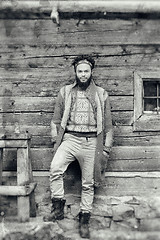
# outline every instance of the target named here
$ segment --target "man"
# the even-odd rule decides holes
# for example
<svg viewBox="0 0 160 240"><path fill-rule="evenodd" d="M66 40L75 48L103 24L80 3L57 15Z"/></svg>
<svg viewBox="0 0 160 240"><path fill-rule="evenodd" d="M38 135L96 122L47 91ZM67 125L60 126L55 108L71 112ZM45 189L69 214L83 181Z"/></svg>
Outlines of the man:
<svg viewBox="0 0 160 240"><path fill-rule="evenodd" d="M89 238L89 221L94 195L94 187L102 185L102 172L105 168L105 162L107 162L112 144L112 127L111 114L108 93L102 88L95 84L92 78L92 73L95 63L94 59L88 56L81 56L74 59L73 64L76 78L74 83L63 87L61 89L56 100L54 115L51 124L51 135L55 153L54 157L51 164L50 175L50 182L52 205L51 214L43 220L48 221L52 221L64 219L64 208L65 202L63 182L63 175L70 163L76 159L78 160L82 174L82 189L79 219L79 230L81 238Z"/></svg>

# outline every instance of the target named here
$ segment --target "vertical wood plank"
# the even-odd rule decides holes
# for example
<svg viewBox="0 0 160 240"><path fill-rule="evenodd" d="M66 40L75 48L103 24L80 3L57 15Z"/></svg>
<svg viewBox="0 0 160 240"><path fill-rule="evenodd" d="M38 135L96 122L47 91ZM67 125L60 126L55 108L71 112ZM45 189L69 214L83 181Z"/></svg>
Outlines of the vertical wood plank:
<svg viewBox="0 0 160 240"><path fill-rule="evenodd" d="M3 150L1 147L0 152L0 185L2 185L2 175L3 161Z"/></svg>
<svg viewBox="0 0 160 240"><path fill-rule="evenodd" d="M18 148L17 151L17 184L20 185L24 185L29 183L29 177L30 179L29 173L30 169L28 156L28 148ZM18 215L19 219L21 222L25 222L29 220L30 214L30 209L29 196L24 196L26 197L18 197L17 204L18 202Z"/></svg>
<svg viewBox="0 0 160 240"><path fill-rule="evenodd" d="M30 217L36 217L36 206L35 197L34 190L30 195ZM32 166L31 163L31 151L30 146L31 142L32 141L28 140L28 153L29 169L29 177L30 183L33 182Z"/></svg>
<svg viewBox="0 0 160 240"><path fill-rule="evenodd" d="M0 148L0 185L2 185L2 177L3 163L3 150L4 149ZM1 204L0 205L0 215L2 211L1 207ZM1 195L0 197L0 203L2 202Z"/></svg>
<svg viewBox="0 0 160 240"><path fill-rule="evenodd" d="M143 92L143 83L142 78L139 73L134 72L134 121L135 121L142 115L143 107L142 100L143 94L142 90Z"/></svg>

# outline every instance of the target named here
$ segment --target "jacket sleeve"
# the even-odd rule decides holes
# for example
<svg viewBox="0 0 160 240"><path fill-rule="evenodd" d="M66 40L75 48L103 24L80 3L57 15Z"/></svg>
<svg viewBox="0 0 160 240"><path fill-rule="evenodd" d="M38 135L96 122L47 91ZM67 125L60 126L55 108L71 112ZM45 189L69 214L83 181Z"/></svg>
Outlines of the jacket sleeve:
<svg viewBox="0 0 160 240"><path fill-rule="evenodd" d="M109 97L108 93L105 90L105 94L104 109L104 151L108 152L109 153L111 149L113 142L113 129L112 122L111 109Z"/></svg>
<svg viewBox="0 0 160 240"><path fill-rule="evenodd" d="M51 121L51 140L54 144L56 141L56 140L58 133L61 122L61 120L63 115L64 105L64 99L62 95L62 91L61 89L56 99L55 104L53 117Z"/></svg>

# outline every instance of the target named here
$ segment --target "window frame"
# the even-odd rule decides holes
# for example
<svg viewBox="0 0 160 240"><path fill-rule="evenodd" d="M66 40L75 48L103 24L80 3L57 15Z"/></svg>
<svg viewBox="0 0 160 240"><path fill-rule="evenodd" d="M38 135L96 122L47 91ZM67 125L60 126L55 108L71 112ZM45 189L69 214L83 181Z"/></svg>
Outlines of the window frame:
<svg viewBox="0 0 160 240"><path fill-rule="evenodd" d="M134 114L133 131L160 131L160 114L156 114L151 111L144 111L143 108L143 79L147 79L151 81L155 81L159 80L160 82L160 71L150 71L148 72L134 72Z"/></svg>

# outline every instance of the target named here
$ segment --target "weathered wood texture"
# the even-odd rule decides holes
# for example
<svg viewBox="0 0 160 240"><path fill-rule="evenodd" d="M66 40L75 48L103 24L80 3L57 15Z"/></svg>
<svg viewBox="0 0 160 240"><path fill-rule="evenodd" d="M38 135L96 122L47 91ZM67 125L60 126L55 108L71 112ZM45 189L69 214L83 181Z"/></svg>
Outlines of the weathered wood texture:
<svg viewBox="0 0 160 240"><path fill-rule="evenodd" d="M159 186L160 182L159 178L153 177L149 177L133 176L127 177L123 176L106 176L106 186L98 191L96 191L96 196L100 194L100 195L105 196L136 196L147 197L149 192L149 196L154 196L160 194L159 190ZM49 176L38 176L40 177L35 176L33 181L39 182L35 192L37 209L37 214L43 216L46 212L47 204L50 204L50 197ZM16 209L16 199L10 196L10 199L6 198L3 199L3 206L2 210L5 214L5 216L10 216L17 215ZM75 194L80 196L81 186L81 181L74 181L74 178L67 178L65 184L65 192L69 194ZM5 177L4 184L8 184L9 179ZM12 199L12 204L10 203Z"/></svg>
<svg viewBox="0 0 160 240"><path fill-rule="evenodd" d="M140 17L129 19L84 19L82 15L80 19L61 19L61 27L56 27L50 19L14 19L0 19L0 119L1 125L0 132L6 134L14 131L17 122L22 132L26 131L32 134L31 147L31 157L34 170L43 170L48 171L52 157L52 145L50 139L50 123L53 113L55 99L60 88L67 83L73 82L74 78L74 72L71 65L74 57L80 54L91 54L95 57L96 63L96 67L93 73L94 80L109 92L112 110L114 129L114 147L108 165L107 171L130 172L136 171L143 172L159 171L159 159L160 132L133 132L134 112L134 71L159 71L160 55L160 38L159 19L147 19ZM4 153L4 169L10 171L16 169L16 156L15 151L7 150ZM154 187L152 179L147 188ZM135 191L144 190L145 189L137 189Z"/></svg>
<svg viewBox="0 0 160 240"><path fill-rule="evenodd" d="M18 196L17 203L18 201L18 217L21 222L24 222L29 220L31 208L34 207L34 213L35 211L35 202L33 202L34 198L33 192L37 184L33 183L32 174L31 159L29 155L30 141L30 136L27 134L21 134L17 132L15 134L11 133L7 136L8 135L2 136L4 137L0 139L0 145L1 153L1 160L0 158L1 164L0 169L1 171L0 176L3 176L2 173L3 168L2 167L3 160L5 159L5 154L3 154L6 150L8 148L12 149L16 148L16 159L17 167L16 165L17 175L16 173L17 179L17 185L15 186L4 186L2 183L3 178L0 179L0 195L9 196ZM32 201L30 201L31 199L31 194L32 196ZM7 163L9 159L7 157Z"/></svg>
<svg viewBox="0 0 160 240"><path fill-rule="evenodd" d="M153 195L160 194L159 186L160 182L160 178L152 176L133 176L118 175L116 176L106 176L106 184L107 185L102 188L96 190L96 194L116 196L148 196L148 190L151 197L152 193ZM36 198L36 202L38 207L39 213L41 206L45 207L44 204L46 202L50 202L50 196L49 177L47 176L35 176L33 180L39 183L35 191ZM66 193L75 194L79 195L81 191L81 182L79 181L74 181L74 177L73 176L65 179L65 191ZM7 184L9 179L5 177L4 179L4 183Z"/></svg>
<svg viewBox="0 0 160 240"><path fill-rule="evenodd" d="M120 171L131 172L138 171L142 172L149 171L160 171L160 166L159 162L160 156L159 147L158 145L156 146L136 146L138 147L132 146L127 146L113 147L106 171L110 172L115 171L117 171L122 172ZM31 156L32 162L32 167L34 171L38 170L39 171L43 170L44 171L49 170L51 161L52 159L52 148L46 148L42 147L44 148L32 148ZM5 154L4 155L4 161L3 165L4 170L16 171L17 164L16 161L16 151L12 150L6 150ZM78 164L77 167L78 169Z"/></svg>
<svg viewBox="0 0 160 240"><path fill-rule="evenodd" d="M24 149L18 148L17 151L17 184L20 185L24 185L29 183L30 179L29 159L28 153L28 149ZM20 219L20 220L24 222L29 220L30 213L29 196L21 196L17 198L18 202L18 215ZM25 209L24 207L25 205Z"/></svg>
<svg viewBox="0 0 160 240"><path fill-rule="evenodd" d="M0 186L2 183L2 176L3 162L3 149L0 148Z"/></svg>
<svg viewBox="0 0 160 240"><path fill-rule="evenodd" d="M33 184L29 184L26 186L3 186L3 188L0 188L0 195L7 196L26 196L28 195L34 190L36 183L31 183Z"/></svg>
<svg viewBox="0 0 160 240"><path fill-rule="evenodd" d="M159 1L141 1L143 0L137 1L109 1L88 1L81 0L83 1L56 1L40 0L24 1L18 0L14 1L2 1L0 5L0 18L16 18L20 19L24 18L28 19L33 18L31 19L40 18L48 18L50 14L53 21L59 24L59 13L77 13L75 14L82 13L101 13L102 17L108 17L109 12L112 16L115 12L116 16L119 14L122 18L121 14L127 13L126 14L132 13L137 14L141 13L145 14L154 14L159 15L160 10L160 6ZM52 9L52 14L51 12Z"/></svg>
<svg viewBox="0 0 160 240"><path fill-rule="evenodd" d="M2 185L2 176L3 164L2 166L3 162L3 149L0 149L0 185ZM2 202L1 195L0 197L0 202ZM0 203L0 205L1 205L1 204Z"/></svg>

